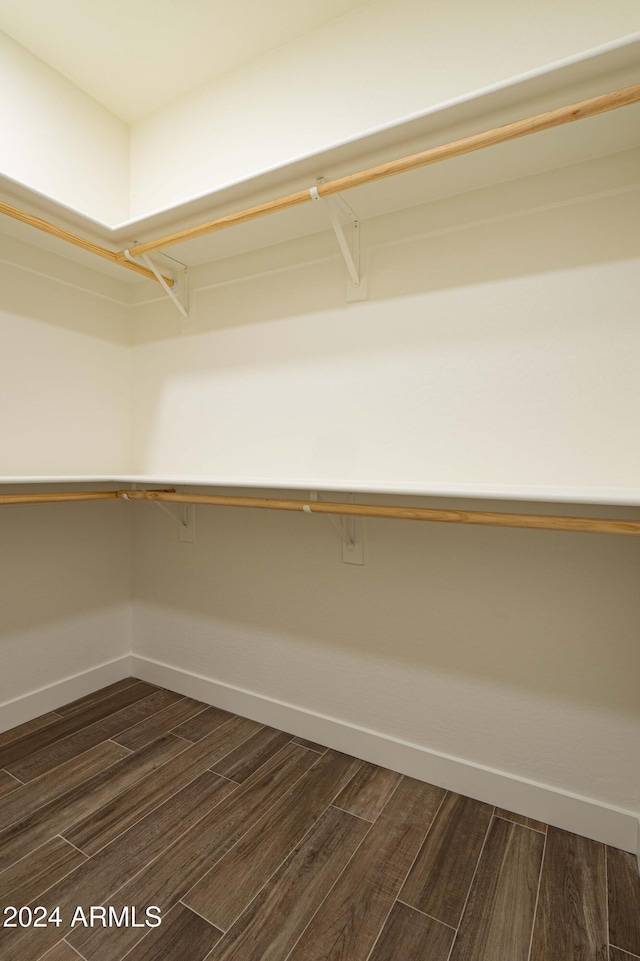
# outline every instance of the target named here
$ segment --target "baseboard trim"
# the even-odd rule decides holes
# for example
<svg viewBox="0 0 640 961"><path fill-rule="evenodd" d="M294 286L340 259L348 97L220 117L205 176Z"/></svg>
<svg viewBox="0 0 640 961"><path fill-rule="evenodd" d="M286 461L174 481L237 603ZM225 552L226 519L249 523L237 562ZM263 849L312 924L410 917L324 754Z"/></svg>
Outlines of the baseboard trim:
<svg viewBox="0 0 640 961"><path fill-rule="evenodd" d="M640 857L638 816L632 812L617 808L549 786L447 755L327 716L323 715L160 662L134 654L131 658L131 672L133 676L277 728L404 774L553 825L633 853Z"/></svg>
<svg viewBox="0 0 640 961"><path fill-rule="evenodd" d="M110 684L131 676L130 656L126 655L54 683L0 705L0 733L51 711L78 698L86 696Z"/></svg>

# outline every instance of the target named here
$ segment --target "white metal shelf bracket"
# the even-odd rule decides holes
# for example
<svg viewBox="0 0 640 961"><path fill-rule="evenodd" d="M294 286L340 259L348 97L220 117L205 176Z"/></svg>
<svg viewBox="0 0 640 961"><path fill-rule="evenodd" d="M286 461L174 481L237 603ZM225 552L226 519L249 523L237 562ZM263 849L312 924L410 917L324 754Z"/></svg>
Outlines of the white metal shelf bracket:
<svg viewBox="0 0 640 961"><path fill-rule="evenodd" d="M195 505L187 504L180 505L177 514L165 504L157 500L150 501L173 520L180 527L180 541L192 544L195 540ZM122 499L129 500L125 492ZM133 483L132 490L137 489L137 485Z"/></svg>
<svg viewBox="0 0 640 961"><path fill-rule="evenodd" d="M159 270L146 254L140 254L139 258L145 265L155 276L164 291L174 304L181 315L182 319L181 324L181 332L186 333L193 329L190 323L188 305L187 269L184 267L184 274L182 286L174 276L171 288L166 282ZM133 263L137 263L135 256L135 247L133 255L129 249L124 250L124 255L127 260ZM178 291L182 294L182 300L178 296Z"/></svg>
<svg viewBox="0 0 640 961"><path fill-rule="evenodd" d="M195 509L194 505L183 505L179 512L175 513L166 505L158 501L152 502L180 526L180 541L193 543L195 536L194 525L195 515Z"/></svg>
<svg viewBox="0 0 640 961"><path fill-rule="evenodd" d="M364 518L360 517L346 516L339 519L333 515L327 513L326 518L338 533L342 542L342 559L344 563L359 565L364 565ZM310 491L310 500L328 503L317 491ZM349 503L354 503L354 495L351 493L346 496Z"/></svg>
<svg viewBox="0 0 640 961"><path fill-rule="evenodd" d="M360 224L358 216L340 195L321 197L318 191L318 186L313 186L309 191L311 199L325 202L331 224L348 272L347 299L351 301L366 299L366 291L361 274L360 239ZM352 243L350 247L344 232L338 213L339 208L351 220L352 230Z"/></svg>

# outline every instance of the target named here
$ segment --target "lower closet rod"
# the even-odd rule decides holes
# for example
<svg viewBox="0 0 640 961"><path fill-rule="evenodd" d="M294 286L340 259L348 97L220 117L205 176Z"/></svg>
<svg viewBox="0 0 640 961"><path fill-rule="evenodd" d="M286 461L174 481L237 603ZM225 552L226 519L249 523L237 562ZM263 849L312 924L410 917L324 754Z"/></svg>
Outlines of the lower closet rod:
<svg viewBox="0 0 640 961"><path fill-rule="evenodd" d="M369 505L296 499L285 499L180 493L169 490L118 490L109 491L46 493L0 495L0 505L11 505L118 499L159 501L163 502L295 511L308 513L387 518L514 528L542 529L560 531L601 533L640 536L640 520L544 515L468 510L437 509L406 506Z"/></svg>
<svg viewBox="0 0 640 961"><path fill-rule="evenodd" d="M122 495L119 491L74 491L72 492L43 493L0 495L0 505L22 505L38 503L49 503L83 501L115 499Z"/></svg>
<svg viewBox="0 0 640 961"><path fill-rule="evenodd" d="M367 505L319 501L179 493L164 491L134 491L119 491L117 495L129 499L152 500L177 503L270 509L311 513L400 519L493 526L631 535L640 535L640 520L623 520L542 515L435 509L405 506Z"/></svg>

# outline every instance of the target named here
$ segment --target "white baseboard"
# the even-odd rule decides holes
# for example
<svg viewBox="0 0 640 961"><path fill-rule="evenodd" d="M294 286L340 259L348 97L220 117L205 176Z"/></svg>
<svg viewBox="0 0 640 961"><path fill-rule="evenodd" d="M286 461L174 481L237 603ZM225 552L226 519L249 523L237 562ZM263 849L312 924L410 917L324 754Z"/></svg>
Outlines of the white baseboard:
<svg viewBox="0 0 640 961"><path fill-rule="evenodd" d="M117 681L131 676L130 656L126 655L62 680L7 702L0 704L0 733L51 711L78 698L83 697Z"/></svg>
<svg viewBox="0 0 640 961"><path fill-rule="evenodd" d="M543 784L531 781L391 737L159 662L133 654L131 658L131 672L133 676L335 749L404 774L553 825L633 853L640 857L639 822L637 814L620 809Z"/></svg>

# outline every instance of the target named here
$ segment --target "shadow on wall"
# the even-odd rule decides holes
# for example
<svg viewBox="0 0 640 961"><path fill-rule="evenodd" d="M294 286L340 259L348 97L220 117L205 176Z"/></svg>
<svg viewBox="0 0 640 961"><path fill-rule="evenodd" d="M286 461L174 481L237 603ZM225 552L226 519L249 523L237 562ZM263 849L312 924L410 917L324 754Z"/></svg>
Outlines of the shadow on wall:
<svg viewBox="0 0 640 961"><path fill-rule="evenodd" d="M371 254L368 302L345 304L345 266L336 259L277 272L273 252L269 256L271 273L193 294L195 334L181 335L172 304L137 308L133 342L134 444L137 471L265 476L259 464L270 444L278 466L274 476L325 476L313 442L324 435L348 436L358 449L353 464L356 475L376 476L368 425L375 419L378 435L391 457L398 456L400 476L419 476L407 461L412 447L403 434L395 448L394 437L411 427L418 411L427 434L435 411L453 448L480 442L490 465L501 429L519 418L540 464L549 465L548 447L561 456L576 443L580 449L578 470L592 473L585 424L594 423L601 452L598 485L616 462L607 452L619 435L607 411L611 383L620 394L632 390L628 365L637 354L635 311L638 271L631 258L640 251L636 228L640 190L492 222L486 196L481 207L489 220L465 227L465 210L458 210L459 231L419 237L417 218L424 217L423 231L430 227L428 207L404 212L410 223L403 237L400 219L391 240L381 234ZM471 475L480 482L487 468L475 463ZM522 482L500 468L502 482ZM458 467L437 472L454 479ZM300 437L297 450L287 433ZM233 453L227 434L238 439ZM436 468L445 453L435 451Z"/></svg>
<svg viewBox="0 0 640 961"><path fill-rule="evenodd" d="M640 207L639 185L626 184L617 191L599 177L597 195L574 201L549 200L544 186L537 185L533 200L528 194L528 182L540 178L528 178L408 209L361 224L363 257L367 258L368 302L396 300L407 296L487 284L623 260L640 254L636 225ZM306 318L315 324L318 314L339 309L346 316L361 309L345 302L346 271L332 233L313 235L213 263L206 269L213 279L201 280L201 268L194 268L191 284L191 317L195 331L181 336L174 306L166 300L135 308L135 342L141 345L172 338L188 340L197 335L293 318ZM561 172L563 187L571 183L571 167Z"/></svg>
<svg viewBox="0 0 640 961"><path fill-rule="evenodd" d="M355 481L445 477L458 482L622 486L637 473L636 451L626 440L638 398L637 368L639 347L635 305L640 274L635 263L625 262L538 275L496 283L400 297L297 317L137 346L134 351L133 446L136 472L181 476L198 474L244 478L351 478ZM261 280L260 296L243 291L246 302L239 315L273 311L279 293ZM321 277L308 275L312 284L338 283L338 272L332 268ZM301 299L305 295L290 280L286 295Z"/></svg>
<svg viewBox="0 0 640 961"><path fill-rule="evenodd" d="M69 285L60 284L46 277L22 270L18 266L0 261L0 313L4 330L10 333L8 326L10 322L18 324L27 318L40 324L58 328L112 344L125 347L130 345L130 330L129 307Z"/></svg>
<svg viewBox="0 0 640 961"><path fill-rule="evenodd" d="M45 644L47 635L58 623L91 615L116 605L129 605L131 597L131 507L125 503L108 501L99 503L60 504L1 507L0 512L0 541L2 545L0 577L0 664L2 655L2 645L13 641L26 634L41 631Z"/></svg>
<svg viewBox="0 0 640 961"><path fill-rule="evenodd" d="M363 568L341 564L339 538L324 518L227 508L197 507L197 538L191 546L178 542L175 526L147 504L134 514L134 594L137 605L157 612L147 622L143 613L135 631L143 654L211 675L253 689L258 675L268 681L276 669L280 686L311 665L353 659L353 663L393 663L411 671L426 671L484 681L535 696L560 698L637 718L640 714L637 685L640 668L640 647L638 643L640 554L637 539L617 536L480 528L379 519L366 521L366 563ZM622 517L634 511L591 508L581 512ZM483 503L486 509L516 510L526 506Z"/></svg>

